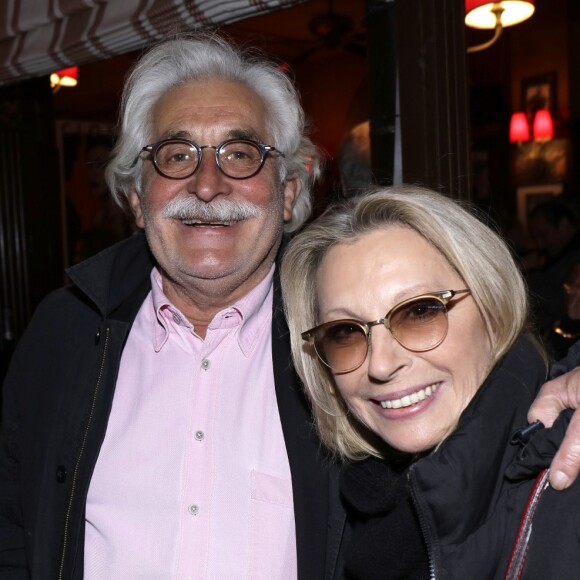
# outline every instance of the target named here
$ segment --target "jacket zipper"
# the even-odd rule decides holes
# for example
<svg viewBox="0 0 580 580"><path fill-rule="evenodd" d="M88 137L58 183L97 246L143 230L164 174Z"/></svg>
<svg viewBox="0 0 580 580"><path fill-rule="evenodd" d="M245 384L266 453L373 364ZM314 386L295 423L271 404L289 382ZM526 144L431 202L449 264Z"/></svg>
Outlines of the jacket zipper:
<svg viewBox="0 0 580 580"><path fill-rule="evenodd" d="M411 466L408 473L409 488L418 518L422 534L426 544L429 570L429 576L430 580L436 580L436 570L432 539L429 533L429 528L421 506L422 503L412 483L411 479L412 471L415 466Z"/></svg>
<svg viewBox="0 0 580 580"><path fill-rule="evenodd" d="M63 580L65 560L68 544L70 517L75 496L78 471L84 453L89 430L92 423L97 398L100 388L108 350L109 335L110 329L106 326L105 333L105 340L102 357L100 363L99 372L93 396L90 412L84 432L81 445L73 474L71 489L65 520L63 539L63 544L58 579Z"/></svg>

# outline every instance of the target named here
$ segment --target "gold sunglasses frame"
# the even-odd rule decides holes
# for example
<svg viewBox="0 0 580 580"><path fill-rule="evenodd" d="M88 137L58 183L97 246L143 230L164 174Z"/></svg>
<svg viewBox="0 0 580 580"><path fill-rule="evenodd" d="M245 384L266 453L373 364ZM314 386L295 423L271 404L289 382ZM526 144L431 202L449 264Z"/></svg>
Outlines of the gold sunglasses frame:
<svg viewBox="0 0 580 580"><path fill-rule="evenodd" d="M445 308L446 314L448 303L459 294L471 293L469 289L462 289L460 290L447 290L422 294L405 300L393 306L383 318L374 321L364 322L354 319L340 319L326 322L306 331L301 334L302 339L312 345L316 354L318 359L327 367L336 372L345 373L350 372L361 366L368 356L371 332L371 328L378 325L383 325L389 332L394 339L404 348L412 352L425 352L439 346L446 336L447 331L437 343L424 349L411 349L401 342L393 332L391 326L391 318L394 312L398 311L407 304L426 298L433 298L439 301ZM324 361L316 346L316 334L324 328L338 323L348 323L353 324L361 328L366 337L367 347L365 356L360 363L348 369L335 369Z"/></svg>

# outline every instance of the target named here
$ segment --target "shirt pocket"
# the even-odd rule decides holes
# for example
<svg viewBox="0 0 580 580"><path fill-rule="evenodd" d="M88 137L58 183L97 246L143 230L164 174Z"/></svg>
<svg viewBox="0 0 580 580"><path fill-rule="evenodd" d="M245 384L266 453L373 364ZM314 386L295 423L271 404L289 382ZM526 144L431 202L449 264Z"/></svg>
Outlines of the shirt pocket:
<svg viewBox="0 0 580 580"><path fill-rule="evenodd" d="M292 508L293 504L292 491L292 485L291 480L252 470L251 475L251 499L257 501L275 504Z"/></svg>
<svg viewBox="0 0 580 580"><path fill-rule="evenodd" d="M296 549L292 486L291 480L253 470L251 474L250 568L248 578L255 580L295 580L297 576L296 565Z"/></svg>

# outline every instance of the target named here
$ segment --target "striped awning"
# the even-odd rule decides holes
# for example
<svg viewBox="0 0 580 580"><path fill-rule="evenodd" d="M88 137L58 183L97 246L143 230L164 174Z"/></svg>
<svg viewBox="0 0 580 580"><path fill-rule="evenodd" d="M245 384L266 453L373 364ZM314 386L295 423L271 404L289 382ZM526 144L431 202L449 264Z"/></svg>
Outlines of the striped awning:
<svg viewBox="0 0 580 580"><path fill-rule="evenodd" d="M66 66L81 64L136 50L173 32L203 28L212 28L301 3L306 0L0 0L0 85L50 73Z"/></svg>

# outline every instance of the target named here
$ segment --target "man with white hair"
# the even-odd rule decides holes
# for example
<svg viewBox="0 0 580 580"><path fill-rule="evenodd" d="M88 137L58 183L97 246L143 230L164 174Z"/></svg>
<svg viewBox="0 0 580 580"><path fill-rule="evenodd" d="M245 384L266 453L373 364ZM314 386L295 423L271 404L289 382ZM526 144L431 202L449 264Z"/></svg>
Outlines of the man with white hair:
<svg viewBox="0 0 580 580"><path fill-rule="evenodd" d="M169 40L153 48L134 66L123 95L120 135L106 174L111 191L131 207L138 225L146 231L69 270L72 286L50 296L39 309L18 349L6 385L4 450L1 457L3 515L0 570L11 569L14 577L55 578L246 578L331 578L342 533L342 519L329 533L332 462L326 458L313 429L309 408L293 373L275 263L285 231L297 229L310 214L310 188L319 174L318 153L304 133L304 116L295 87L277 65L241 51L216 36L198 35Z"/></svg>
<svg viewBox="0 0 580 580"><path fill-rule="evenodd" d="M0 461L0 577L46 579L319 579L340 577L340 548L345 520L336 489L336 465L324 453L312 425L310 411L291 364L288 332L283 313L276 265L285 232L297 229L310 214L310 189L320 171L317 150L304 134L304 117L295 88L275 64L242 52L218 37L201 35L171 39L153 48L139 60L128 79L123 96L119 139L107 171L108 184L121 202L129 205L144 234L137 234L67 271L73 284L52 294L41 304L17 348L5 383Z"/></svg>

